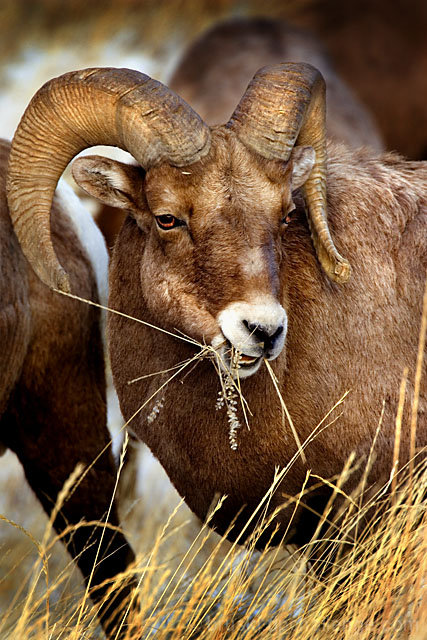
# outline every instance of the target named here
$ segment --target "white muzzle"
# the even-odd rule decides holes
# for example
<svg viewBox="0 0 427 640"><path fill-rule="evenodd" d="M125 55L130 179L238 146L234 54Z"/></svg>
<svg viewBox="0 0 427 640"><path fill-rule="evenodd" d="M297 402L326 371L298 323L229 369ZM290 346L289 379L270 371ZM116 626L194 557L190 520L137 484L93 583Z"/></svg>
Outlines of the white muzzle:
<svg viewBox="0 0 427 640"><path fill-rule="evenodd" d="M278 356L283 348L287 330L287 317L285 311L275 298L268 296L264 298L258 298L252 302L236 302L229 305L218 314L217 319L221 332L213 339L212 344L218 353L221 368L230 373L234 377L244 378L253 375L259 368L263 359L272 360Z"/></svg>

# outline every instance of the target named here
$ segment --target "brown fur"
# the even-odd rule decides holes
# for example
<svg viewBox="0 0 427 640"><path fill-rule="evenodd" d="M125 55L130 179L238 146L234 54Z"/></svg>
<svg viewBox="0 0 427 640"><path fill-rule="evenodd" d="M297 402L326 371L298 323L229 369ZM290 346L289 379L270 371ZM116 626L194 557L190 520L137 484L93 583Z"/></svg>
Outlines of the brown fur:
<svg viewBox="0 0 427 640"><path fill-rule="evenodd" d="M100 229L105 239L109 252L111 252L120 229L126 216L121 210L107 205L102 205L94 218L96 223Z"/></svg>
<svg viewBox="0 0 427 640"><path fill-rule="evenodd" d="M346 0L310 0L311 11L305 11L301 21L313 29L327 49L340 76L348 82L374 115L387 147L415 159L427 159L427 111L426 107L427 91L427 3L423 0Z"/></svg>
<svg viewBox="0 0 427 640"><path fill-rule="evenodd" d="M108 510L113 492L116 472L110 449L106 418L104 363L98 310L50 291L36 276L24 258L12 229L5 196L5 177L10 144L0 142L0 238L1 247L0 310L0 332L2 347L0 386L0 441L15 452L22 464L29 483L48 514L53 510L58 494L78 462L91 469L66 500L54 523L57 532L61 533L67 525L77 524L83 520L103 520ZM124 570L134 556L123 535L106 528L101 544L102 527L81 527L63 539L87 580L91 572L99 545L100 553L91 585L95 589L105 580ZM92 268L66 218L54 201L52 220L53 242L59 258L72 275L74 291L83 297L96 301L98 295ZM114 609L129 592L127 586L121 594L114 597L100 614L104 627L107 632ZM107 589L103 587L92 592L95 601L101 600ZM112 507L109 523L118 526L116 508Z"/></svg>
<svg viewBox="0 0 427 640"><path fill-rule="evenodd" d="M295 220L282 232L279 221L291 203L290 165L267 161L248 151L228 128L213 128L211 153L201 161L183 170L167 166L150 169L143 182L119 164L122 204L131 214L118 236L110 271L110 306L135 317L208 343L218 331L215 315L232 301L249 301L251 294L277 296L287 313L289 324L284 351L272 364L301 441L305 440L346 391L350 392L331 425L306 447L307 465L298 457L270 504L271 510L283 502L283 496L299 493L308 469L326 479L340 473L351 452L366 462L384 404L383 422L375 451L376 460L368 481L372 487L384 484L391 474L394 438L394 424L403 369L409 367L407 411L411 403L426 265L426 164L406 162L391 154L380 157L330 144L328 167L328 208L331 231L339 251L348 258L354 271L348 284L340 287L327 279L316 260L303 210L299 206ZM252 412L250 432L243 426L238 433L238 450L230 450L226 413L214 410L220 383L211 363L205 360L169 383L164 393L164 405L154 423L147 420L153 401L132 420L131 429L152 448L181 495L200 518L205 517L216 493L229 496L212 523L223 533L239 510L244 509L230 536L235 536L272 481L275 467L285 467L297 450L290 428L283 424L279 401L266 368L242 381L242 391ZM111 313L109 320L109 338L114 379L124 416L128 420L169 376L164 374L129 385L130 379L167 369L193 355L196 349L180 340ZM315 521L310 510L300 509L285 539L304 544L312 535ZM165 232L159 231L152 215L169 213L187 221L188 227ZM244 268L251 247L261 249L265 268L257 279L247 274ZM426 447L427 432L424 377L419 418L418 447ZM326 486L306 498L310 509L321 510L330 493ZM409 454L409 428L406 414L399 462L403 466ZM91 190L105 202L119 203L105 183ZM95 158L76 161L106 167L110 174L114 162ZM288 508L277 517L281 536L287 528L290 512ZM351 492L361 475L355 473L345 488Z"/></svg>

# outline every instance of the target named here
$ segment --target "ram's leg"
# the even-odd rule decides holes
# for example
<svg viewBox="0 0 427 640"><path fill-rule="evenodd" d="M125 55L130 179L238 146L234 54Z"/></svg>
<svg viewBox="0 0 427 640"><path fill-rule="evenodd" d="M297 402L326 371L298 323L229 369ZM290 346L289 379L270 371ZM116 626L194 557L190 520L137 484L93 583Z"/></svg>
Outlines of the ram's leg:
<svg viewBox="0 0 427 640"><path fill-rule="evenodd" d="M66 363L63 370L51 376L47 370L41 383L18 385L9 403L9 408L1 422L2 438L20 459L29 483L49 516L57 501L58 495L78 463L82 463L86 470L66 497L54 521L54 525L82 572L94 602L100 603L112 584L101 585L126 569L135 557L123 534L117 531L118 519L113 497L116 471L109 445L109 435L106 427L104 394L102 384L94 384L94 372L67 371ZM100 608L99 617L106 633L115 638L113 631L120 619L120 611L128 601L135 583L128 579ZM108 526L72 526L91 521L106 522L108 512Z"/></svg>

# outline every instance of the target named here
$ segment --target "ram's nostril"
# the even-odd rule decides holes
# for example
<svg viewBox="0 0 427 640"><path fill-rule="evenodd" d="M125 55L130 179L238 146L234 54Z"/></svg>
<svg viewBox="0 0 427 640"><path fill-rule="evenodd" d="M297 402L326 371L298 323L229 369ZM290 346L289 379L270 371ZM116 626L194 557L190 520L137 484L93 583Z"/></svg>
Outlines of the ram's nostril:
<svg viewBox="0 0 427 640"><path fill-rule="evenodd" d="M278 339L283 332L284 328L281 324L271 336L270 335L266 341L265 339L264 346L264 350L266 353L271 351L274 347Z"/></svg>
<svg viewBox="0 0 427 640"><path fill-rule="evenodd" d="M284 328L282 324L276 329L274 331L274 327L266 327L260 324L252 323L247 320L243 320L242 322L251 335L260 343L262 343L264 351L272 349L277 340L282 333L283 333Z"/></svg>
<svg viewBox="0 0 427 640"><path fill-rule="evenodd" d="M244 319L243 323L248 330L250 334L258 340L262 342L269 339L269 333L267 329L263 326L255 323L251 323L245 320Z"/></svg>
<svg viewBox="0 0 427 640"><path fill-rule="evenodd" d="M284 328L283 326L279 326L275 332L271 335L270 340L274 342L282 333Z"/></svg>

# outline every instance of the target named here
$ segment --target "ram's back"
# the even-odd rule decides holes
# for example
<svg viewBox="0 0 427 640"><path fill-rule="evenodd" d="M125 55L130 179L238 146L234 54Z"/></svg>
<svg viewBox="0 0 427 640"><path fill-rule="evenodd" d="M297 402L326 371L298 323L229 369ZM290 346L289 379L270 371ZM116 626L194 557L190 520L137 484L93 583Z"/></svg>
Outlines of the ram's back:
<svg viewBox="0 0 427 640"><path fill-rule="evenodd" d="M0 415L4 410L8 397L20 374L30 338L31 316L28 297L28 289L27 266L12 228L7 205L5 190L5 182L9 144L1 141L0 146L0 339L1 343L0 356Z"/></svg>
<svg viewBox="0 0 427 640"><path fill-rule="evenodd" d="M336 141L342 141L354 147L365 145L378 150L384 149L382 140L372 116L349 86L335 71L320 40L307 31L294 27L283 21L267 18L236 18L216 25L193 43L183 55L169 82L169 86L188 102L208 124L221 124L227 122L257 69L263 66L288 61L309 63L321 71L325 79L327 88L327 135Z"/></svg>

